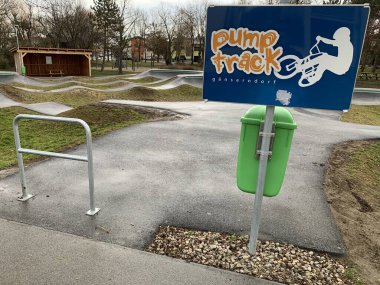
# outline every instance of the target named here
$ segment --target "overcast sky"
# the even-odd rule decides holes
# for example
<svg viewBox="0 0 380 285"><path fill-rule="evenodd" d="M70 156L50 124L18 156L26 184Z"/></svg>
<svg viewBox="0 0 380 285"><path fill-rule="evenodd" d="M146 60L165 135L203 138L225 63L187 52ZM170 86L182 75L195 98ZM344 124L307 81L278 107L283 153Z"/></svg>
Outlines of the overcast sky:
<svg viewBox="0 0 380 285"><path fill-rule="evenodd" d="M156 7L159 7L161 3L167 3L174 7L179 5L184 6L189 3L202 2L204 0L129 0L135 8L149 10ZM208 0L208 2L213 4L220 5L232 5L236 4L239 0ZM93 0L76 0L84 5L84 6L89 8L93 4ZM258 5L265 4L268 0L249 0L250 3L254 5L254 4ZM323 4L323 0L311 0L311 4Z"/></svg>
<svg viewBox="0 0 380 285"><path fill-rule="evenodd" d="M160 5L160 3L168 3L174 6L179 5L185 5L188 3L201 2L203 0L161 0L163 1L157 0L129 0L133 3L134 7L141 8L147 8L148 11L150 7L151 8L156 7ZM217 4L223 5L230 4L234 4L238 1L236 0L211 0L213 1L208 1ZM93 0L80 0L83 4L84 6L89 7L93 4ZM255 0L251 2L253 2L258 1L256 2L261 3L266 0Z"/></svg>

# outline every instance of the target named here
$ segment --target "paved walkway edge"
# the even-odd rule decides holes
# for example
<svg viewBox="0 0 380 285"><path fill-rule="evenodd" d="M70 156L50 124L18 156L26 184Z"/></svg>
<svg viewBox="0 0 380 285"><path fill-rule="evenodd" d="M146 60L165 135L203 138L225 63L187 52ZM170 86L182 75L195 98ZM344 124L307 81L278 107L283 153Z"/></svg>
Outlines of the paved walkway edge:
<svg viewBox="0 0 380 285"><path fill-rule="evenodd" d="M1 284L132 284L136 285L155 284L175 285L182 284L200 284L204 285L211 284L232 284L236 285L245 284L274 285L278 283L268 281L214 268L187 262L107 243L92 240L21 223L0 219L0 243L2 247L2 254L0 270Z"/></svg>
<svg viewBox="0 0 380 285"><path fill-rule="evenodd" d="M356 87L358 88L354 88L354 92L360 92L375 93L379 93L380 95L380 89L372 88Z"/></svg>

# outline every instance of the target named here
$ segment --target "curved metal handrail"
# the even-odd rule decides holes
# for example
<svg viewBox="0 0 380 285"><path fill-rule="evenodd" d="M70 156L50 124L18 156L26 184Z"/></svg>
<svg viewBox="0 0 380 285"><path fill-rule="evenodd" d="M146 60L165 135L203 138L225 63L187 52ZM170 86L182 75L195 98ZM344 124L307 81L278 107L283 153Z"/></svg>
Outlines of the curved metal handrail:
<svg viewBox="0 0 380 285"><path fill-rule="evenodd" d="M35 195L27 193L26 181L22 154L24 153L54 157L75 160L80 161L84 161L88 163L89 194L90 198L90 210L85 213L92 216L99 212L100 208L95 208L94 195L94 184L93 167L92 144L92 137L90 128L86 122L80 119L39 115L19 114L13 119L13 129L16 148L17 159L19 168L22 188L22 197L17 199L24 202L35 196ZM77 123L83 126L85 130L86 136L87 156L81 156L59 153L29 149L22 148L21 146L19 134L19 121L22 119L50 121L73 123Z"/></svg>

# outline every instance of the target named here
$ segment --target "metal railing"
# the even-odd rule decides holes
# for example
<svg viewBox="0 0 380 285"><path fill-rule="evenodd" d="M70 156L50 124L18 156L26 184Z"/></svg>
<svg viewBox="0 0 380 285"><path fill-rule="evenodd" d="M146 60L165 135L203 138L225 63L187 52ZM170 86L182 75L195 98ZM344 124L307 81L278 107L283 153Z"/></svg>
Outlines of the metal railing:
<svg viewBox="0 0 380 285"><path fill-rule="evenodd" d="M86 122L80 119L60 117L36 115L21 114L16 116L13 122L13 129L16 148L17 159L20 172L22 191L22 196L17 199L24 202L35 196L36 195L28 194L25 175L23 159L23 153L47 156L68 159L88 162L89 195L90 197L90 210L86 212L87 215L94 216L101 208L95 208L94 201L94 184L93 167L92 144L92 137L90 128ZM79 123L85 130L86 134L87 156L82 156L59 153L29 149L22 148L20 143L19 130L19 121L22 119L52 121L72 123Z"/></svg>

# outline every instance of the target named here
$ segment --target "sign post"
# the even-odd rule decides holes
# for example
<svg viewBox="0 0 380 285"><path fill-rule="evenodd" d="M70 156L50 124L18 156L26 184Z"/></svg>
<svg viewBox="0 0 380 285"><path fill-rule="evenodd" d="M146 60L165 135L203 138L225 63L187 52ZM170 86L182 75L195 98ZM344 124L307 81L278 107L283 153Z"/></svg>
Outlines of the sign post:
<svg viewBox="0 0 380 285"><path fill-rule="evenodd" d="M309 108L335 110L349 110L355 83L369 15L369 5L283 5L279 6L209 6L207 14L207 21L205 55L203 89L204 100L266 105L263 130L259 127L263 118L262 109L251 108L242 119L242 132L240 140L238 164L238 186L242 191L255 194L253 214L248 248L251 254L255 253L259 229L263 196L271 197L277 195L281 187L289 154L292 135L296 125L289 111L275 106ZM272 141L274 120L275 126L276 138ZM272 159L267 162L270 154Z"/></svg>
<svg viewBox="0 0 380 285"><path fill-rule="evenodd" d="M248 249L250 254L254 255L256 251L256 247L258 236L261 217L261 209L263 197L268 159L270 143L270 140L272 136L272 129L275 106L267 106L265 115L264 126L262 136L262 144L260 152L260 158L258 174L258 179L253 210L253 214L250 234L249 239Z"/></svg>

